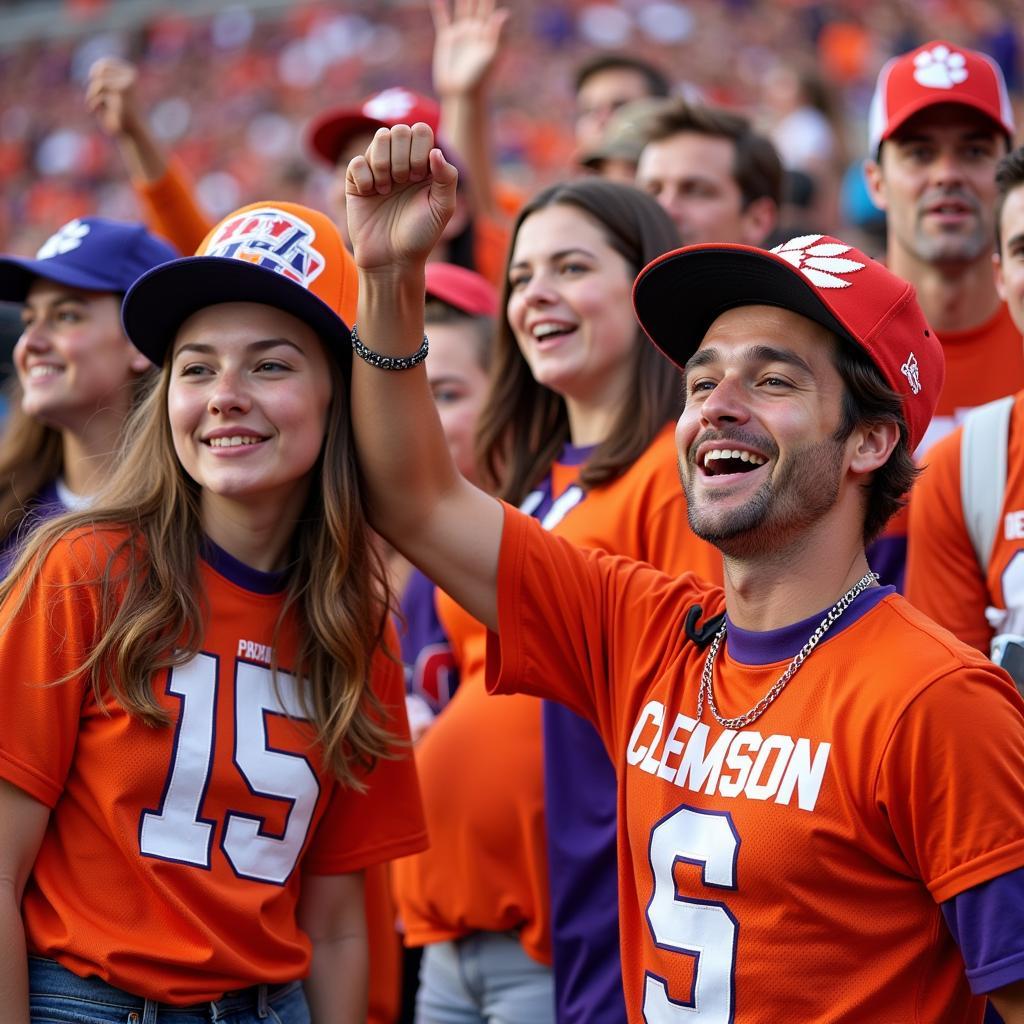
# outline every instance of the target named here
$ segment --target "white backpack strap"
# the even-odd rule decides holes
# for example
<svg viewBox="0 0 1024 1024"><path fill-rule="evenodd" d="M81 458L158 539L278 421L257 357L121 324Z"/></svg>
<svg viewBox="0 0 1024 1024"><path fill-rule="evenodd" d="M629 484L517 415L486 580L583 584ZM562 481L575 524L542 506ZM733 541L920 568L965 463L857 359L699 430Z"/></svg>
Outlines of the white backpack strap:
<svg viewBox="0 0 1024 1024"><path fill-rule="evenodd" d="M1007 396L972 410L965 419L962 433L961 452L961 502L966 525L979 566L986 570L1000 519L1006 484L1009 424L1015 396Z"/></svg>

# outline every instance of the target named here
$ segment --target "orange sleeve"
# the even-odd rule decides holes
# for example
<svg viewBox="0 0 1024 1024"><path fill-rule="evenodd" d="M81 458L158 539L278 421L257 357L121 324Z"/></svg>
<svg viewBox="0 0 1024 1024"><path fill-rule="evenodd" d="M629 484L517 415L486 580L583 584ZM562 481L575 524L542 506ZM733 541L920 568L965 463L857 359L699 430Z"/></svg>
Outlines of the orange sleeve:
<svg viewBox="0 0 1024 1024"><path fill-rule="evenodd" d="M906 594L908 600L963 641L987 654L992 634L984 613L991 601L982 567L978 564L964 520L960 489L960 459L962 430L958 429L937 443L926 456L924 471L914 487L910 508Z"/></svg>
<svg viewBox="0 0 1024 1024"><path fill-rule="evenodd" d="M380 758L364 776L365 792L336 785L329 804L304 861L305 871L314 874L347 873L421 850L427 847L426 830L405 708L404 674L401 664L378 651L373 665L372 686L389 717L389 728L396 739L394 757ZM389 623L389 648L398 649ZM352 835L352 822L359 822L358 836Z"/></svg>
<svg viewBox="0 0 1024 1024"><path fill-rule="evenodd" d="M214 223L198 204L186 172L180 162L172 157L164 177L153 183L133 181L133 186L142 209L143 219L155 233L165 238L184 255L193 255L212 228Z"/></svg>
<svg viewBox="0 0 1024 1024"><path fill-rule="evenodd" d="M880 761L875 797L910 865L938 903L1024 865L1024 823L1024 806L1020 799L1020 779L1024 777L1024 734L1021 699L1008 676L995 666L968 665L928 687L905 709ZM943 780L937 797L936 779Z"/></svg>
<svg viewBox="0 0 1024 1024"><path fill-rule="evenodd" d="M645 682L664 671L666 661L680 657L688 642L680 622L688 604L721 605L720 592L690 575L670 577L647 564L595 550L580 549L568 541L545 531L538 522L506 505L498 575L499 636L488 636L487 687L494 693L525 693L558 701L593 723L609 744L618 733L617 725L632 714L629 696L643 691ZM615 692L615 684L630 691Z"/></svg>
<svg viewBox="0 0 1024 1024"><path fill-rule="evenodd" d="M0 661L5 667L3 674L3 713L0 717L0 776L51 808L57 805L72 763L84 704L88 699L91 684L83 672L58 685L52 685L78 668L93 644L99 608L97 592L81 580L88 577L69 542L61 541L50 551L21 608L15 612L15 602L23 588L14 591L0 610Z"/></svg>

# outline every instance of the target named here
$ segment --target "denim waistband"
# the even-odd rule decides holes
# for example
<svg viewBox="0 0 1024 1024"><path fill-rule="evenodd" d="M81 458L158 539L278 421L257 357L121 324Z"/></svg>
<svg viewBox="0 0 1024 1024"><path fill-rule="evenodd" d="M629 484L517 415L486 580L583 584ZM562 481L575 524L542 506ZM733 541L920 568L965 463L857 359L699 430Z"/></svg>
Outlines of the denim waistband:
<svg viewBox="0 0 1024 1024"><path fill-rule="evenodd" d="M89 999L130 1010L142 1011L147 1007L179 1014L193 1014L205 1021L220 1020L235 1012L254 1011L265 1017L267 1003L301 985L299 980L278 984L261 984L227 992L217 999L185 1005L179 1005L149 999L123 990L93 976L81 977L54 960L30 954L28 958L30 992Z"/></svg>

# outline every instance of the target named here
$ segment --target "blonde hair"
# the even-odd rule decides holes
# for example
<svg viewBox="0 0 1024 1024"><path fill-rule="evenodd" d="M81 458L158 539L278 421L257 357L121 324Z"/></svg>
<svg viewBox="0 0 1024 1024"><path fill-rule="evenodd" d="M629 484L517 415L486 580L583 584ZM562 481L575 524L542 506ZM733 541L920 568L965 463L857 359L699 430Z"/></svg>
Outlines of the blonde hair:
<svg viewBox="0 0 1024 1024"><path fill-rule="evenodd" d="M74 674L87 672L98 703L111 696L130 713L153 725L166 725L170 718L155 698L150 679L161 670L187 662L201 647L207 611L200 590L198 563L202 537L198 486L185 472L175 455L166 408L171 365L169 359L125 427L123 449L117 469L90 509L66 514L38 527L9 576L0 586L0 603L16 593L15 613L38 578L45 555L68 533L96 535L98 575L84 583L99 586L101 618L96 641ZM372 657L383 640L388 604L386 577L365 517L343 378L334 360L329 358L334 387L323 448L295 534L288 583L274 638L289 614L298 618L299 640L295 666L304 712L314 726L325 766L344 784L361 790L357 767L369 768L377 757L393 756L394 741L386 725L386 713L369 688ZM101 553L98 534L106 527L125 532L123 538Z"/></svg>

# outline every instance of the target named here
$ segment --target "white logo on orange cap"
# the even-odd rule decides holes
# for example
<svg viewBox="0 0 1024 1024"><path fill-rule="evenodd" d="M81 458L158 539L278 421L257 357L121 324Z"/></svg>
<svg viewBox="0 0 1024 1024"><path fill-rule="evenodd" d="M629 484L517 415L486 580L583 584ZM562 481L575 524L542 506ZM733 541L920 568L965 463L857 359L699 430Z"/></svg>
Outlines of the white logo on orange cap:
<svg viewBox="0 0 1024 1024"><path fill-rule="evenodd" d="M798 236L770 250L804 274L818 288L847 288L852 283L834 275L851 273L864 268L865 264L841 257L853 247L840 243L830 242L817 244L823 235Z"/></svg>
<svg viewBox="0 0 1024 1024"><path fill-rule="evenodd" d="M90 233L90 225L81 223L79 219L74 219L63 226L42 245L36 254L36 258L40 260L47 259L73 251L81 245L83 240Z"/></svg>
<svg viewBox="0 0 1024 1024"><path fill-rule="evenodd" d="M939 44L930 50L919 52L914 59L915 68L913 77L918 84L924 87L939 89L951 89L967 80L969 74L966 65L966 58L962 53L951 51L944 45Z"/></svg>
<svg viewBox="0 0 1024 1024"><path fill-rule="evenodd" d="M921 390L918 362L913 352L911 352L906 361L901 367L901 371L906 377L910 385L913 394L917 395Z"/></svg>

